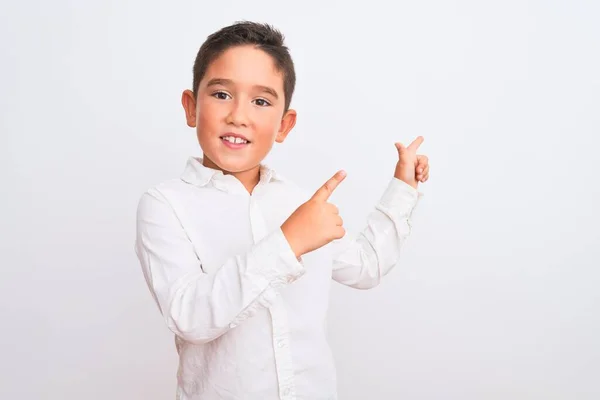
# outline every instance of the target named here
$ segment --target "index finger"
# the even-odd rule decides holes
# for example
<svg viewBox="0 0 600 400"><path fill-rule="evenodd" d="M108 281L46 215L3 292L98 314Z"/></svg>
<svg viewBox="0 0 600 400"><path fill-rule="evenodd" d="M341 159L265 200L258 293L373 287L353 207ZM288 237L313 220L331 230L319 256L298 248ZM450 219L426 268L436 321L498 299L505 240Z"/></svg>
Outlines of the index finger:
<svg viewBox="0 0 600 400"><path fill-rule="evenodd" d="M422 136L418 136L408 147L409 150L413 150L416 151L422 143L423 143L424 139Z"/></svg>
<svg viewBox="0 0 600 400"><path fill-rule="evenodd" d="M316 191L312 198L314 200L323 201L323 202L327 201L333 192L337 187L346 177L346 171L340 170L331 178L320 188Z"/></svg>

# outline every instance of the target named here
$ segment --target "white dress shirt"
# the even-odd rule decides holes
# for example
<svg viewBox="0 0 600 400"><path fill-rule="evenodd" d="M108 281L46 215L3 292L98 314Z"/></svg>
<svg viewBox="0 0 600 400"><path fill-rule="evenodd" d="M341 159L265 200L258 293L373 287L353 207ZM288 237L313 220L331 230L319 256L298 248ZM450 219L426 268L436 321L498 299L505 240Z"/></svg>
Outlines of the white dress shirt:
<svg viewBox="0 0 600 400"><path fill-rule="evenodd" d="M367 221L367 226L353 241L346 237L296 259L280 228L292 212L312 195L300 189L263 164L260 171L260 181L251 195L235 177L203 166L201 158L190 157L182 177L161 183L145 192L140 199L137 216L136 251L148 286L169 329L174 333L179 358L177 400L250 400L337 399L335 366L326 338L326 313L331 279L352 287L363 289L375 287L398 261L401 247L411 230L410 217L421 196L420 192L394 177Z"/></svg>

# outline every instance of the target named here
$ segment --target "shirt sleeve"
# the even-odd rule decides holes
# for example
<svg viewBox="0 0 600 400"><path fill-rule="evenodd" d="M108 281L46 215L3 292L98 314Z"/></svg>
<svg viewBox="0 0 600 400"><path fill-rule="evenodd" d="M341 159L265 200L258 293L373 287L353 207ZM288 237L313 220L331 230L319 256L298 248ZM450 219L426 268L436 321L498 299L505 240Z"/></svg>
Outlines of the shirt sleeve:
<svg viewBox="0 0 600 400"><path fill-rule="evenodd" d="M230 257L213 273L205 273L201 267L202 263L186 233L168 202L158 190L152 189L145 193L140 200L137 212L137 229L135 249L149 288L170 330L183 339L193 343L204 343L213 340L253 315L261 308L268 307L273 301L279 288L296 280L305 273L304 267L296 258L281 229L275 230L253 246L247 253Z"/></svg>
<svg viewBox="0 0 600 400"><path fill-rule="evenodd" d="M336 281L348 286L360 289L367 289L377 286L382 278L398 263L402 246L411 233L412 214L423 194L406 183L394 177L390 182L379 202L368 217L366 227L353 239L346 237L331 244L334 253L332 273L332 278Z"/></svg>

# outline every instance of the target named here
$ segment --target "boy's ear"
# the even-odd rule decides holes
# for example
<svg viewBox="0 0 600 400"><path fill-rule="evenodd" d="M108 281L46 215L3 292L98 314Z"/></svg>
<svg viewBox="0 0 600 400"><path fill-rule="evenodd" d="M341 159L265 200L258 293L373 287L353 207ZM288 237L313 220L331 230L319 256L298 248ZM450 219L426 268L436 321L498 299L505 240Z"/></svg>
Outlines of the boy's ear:
<svg viewBox="0 0 600 400"><path fill-rule="evenodd" d="M186 122L189 127L196 127L196 101L193 92L190 90L185 90L182 95L182 104L184 108L186 116Z"/></svg>
<svg viewBox="0 0 600 400"><path fill-rule="evenodd" d="M289 133L295 125L296 121L297 115L296 111L290 108L284 115L281 121L280 127L275 140L278 143L283 143Z"/></svg>

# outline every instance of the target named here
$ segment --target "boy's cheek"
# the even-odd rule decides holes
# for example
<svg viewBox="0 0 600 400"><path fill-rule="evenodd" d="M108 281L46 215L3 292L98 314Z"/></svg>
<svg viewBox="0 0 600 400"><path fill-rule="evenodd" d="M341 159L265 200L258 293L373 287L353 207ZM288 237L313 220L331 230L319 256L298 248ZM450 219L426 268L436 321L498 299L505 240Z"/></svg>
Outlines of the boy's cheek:
<svg viewBox="0 0 600 400"><path fill-rule="evenodd" d="M220 119L220 110L214 107L207 107L200 110L197 115L197 119L198 127L204 129L213 130L218 127Z"/></svg>

